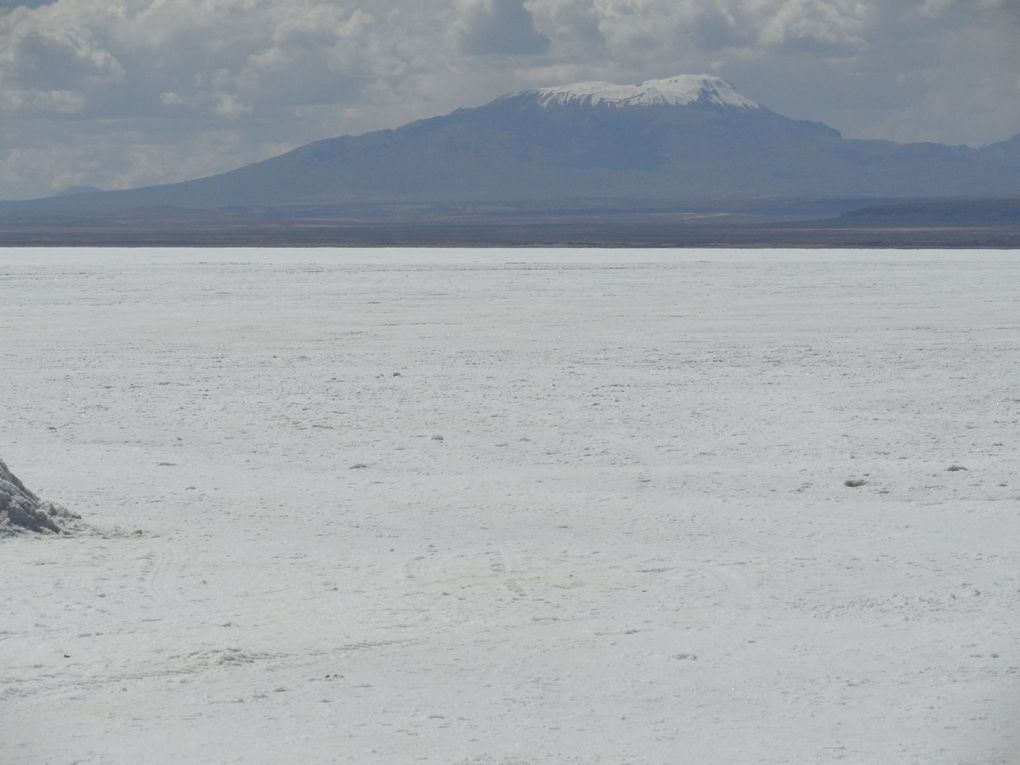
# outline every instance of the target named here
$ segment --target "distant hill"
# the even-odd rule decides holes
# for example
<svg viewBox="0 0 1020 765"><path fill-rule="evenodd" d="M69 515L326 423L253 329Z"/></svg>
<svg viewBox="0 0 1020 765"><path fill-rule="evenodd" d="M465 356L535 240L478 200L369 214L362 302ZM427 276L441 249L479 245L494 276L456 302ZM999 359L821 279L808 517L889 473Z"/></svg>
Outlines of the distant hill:
<svg viewBox="0 0 1020 765"><path fill-rule="evenodd" d="M223 174L187 182L123 191L95 191L34 201L0 203L0 219L30 215L119 213L147 209L275 208L289 206L488 204L559 204L564 200L604 206L774 197L804 199L1020 196L1020 137L980 149L929 143L914 144L846 139L824 124L789 119L738 93L728 82L708 75L689 75L631 85L586 83L514 93L482 106L388 130L315 142L279 156Z"/></svg>
<svg viewBox="0 0 1020 765"><path fill-rule="evenodd" d="M875 228L905 227L922 228L1011 228L1020 229L1020 198L1005 199L971 199L916 202L870 206L844 213L836 220L836 225L864 226Z"/></svg>

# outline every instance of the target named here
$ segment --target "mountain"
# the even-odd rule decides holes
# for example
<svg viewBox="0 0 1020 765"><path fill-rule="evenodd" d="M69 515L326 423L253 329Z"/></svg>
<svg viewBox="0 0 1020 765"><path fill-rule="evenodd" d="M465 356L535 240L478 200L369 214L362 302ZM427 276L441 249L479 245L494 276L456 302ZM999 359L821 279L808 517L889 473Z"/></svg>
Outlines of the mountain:
<svg viewBox="0 0 1020 765"><path fill-rule="evenodd" d="M709 75L686 75L629 86L595 82L517 92L477 107L383 131L324 140L230 172L193 181L117 192L97 192L29 202L0 204L0 216L46 213L115 213L146 208L210 209L297 206L484 204L526 204L637 205L766 197L795 199L956 197L1020 195L1020 137L982 149L936 144L847 139L821 123L789 119L738 93L727 81Z"/></svg>
<svg viewBox="0 0 1020 765"><path fill-rule="evenodd" d="M980 156L987 161L994 162L1006 167L1011 167L1016 171L1020 166L1020 134L1009 140L987 146L979 151Z"/></svg>

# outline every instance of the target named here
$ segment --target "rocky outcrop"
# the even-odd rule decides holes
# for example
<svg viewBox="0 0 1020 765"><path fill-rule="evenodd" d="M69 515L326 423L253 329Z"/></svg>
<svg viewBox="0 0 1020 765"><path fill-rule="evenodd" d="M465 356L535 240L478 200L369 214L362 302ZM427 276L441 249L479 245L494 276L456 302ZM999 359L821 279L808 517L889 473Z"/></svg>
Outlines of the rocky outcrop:
<svg viewBox="0 0 1020 765"><path fill-rule="evenodd" d="M0 536L11 536L21 533L60 534L73 532L79 525L80 517L53 503L42 500L27 488L17 477L12 474L5 463L0 459Z"/></svg>

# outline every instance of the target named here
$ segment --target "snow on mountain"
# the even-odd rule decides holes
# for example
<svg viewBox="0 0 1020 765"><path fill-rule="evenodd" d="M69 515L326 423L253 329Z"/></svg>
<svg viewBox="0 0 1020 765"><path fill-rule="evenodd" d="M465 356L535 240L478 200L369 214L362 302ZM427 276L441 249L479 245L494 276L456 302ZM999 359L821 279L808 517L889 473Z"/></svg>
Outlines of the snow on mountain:
<svg viewBox="0 0 1020 765"><path fill-rule="evenodd" d="M649 80L637 85L621 85L604 82L585 82L530 91L542 106L559 105L579 105L592 106L605 105L619 108L637 106L682 106L697 103L706 103L744 109L758 109L761 105L742 95L728 82L718 77L703 75L680 75L665 79Z"/></svg>

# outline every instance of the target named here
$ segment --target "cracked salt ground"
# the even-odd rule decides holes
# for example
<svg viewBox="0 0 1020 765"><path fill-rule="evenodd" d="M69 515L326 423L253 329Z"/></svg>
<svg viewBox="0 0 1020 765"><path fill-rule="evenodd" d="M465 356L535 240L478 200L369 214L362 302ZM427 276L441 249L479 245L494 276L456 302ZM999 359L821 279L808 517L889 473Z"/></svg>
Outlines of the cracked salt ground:
<svg viewBox="0 0 1020 765"><path fill-rule="evenodd" d="M1009 252L5 250L0 252L0 395L6 419L0 451L27 484L101 528L141 529L144 534L22 535L0 540L0 572L6 584L0 620L0 762L164 763L391 762L480 763L1012 763L1017 749L1020 494L1015 487L1015 448L1020 417L1020 262Z"/></svg>

